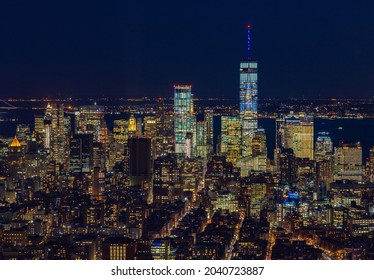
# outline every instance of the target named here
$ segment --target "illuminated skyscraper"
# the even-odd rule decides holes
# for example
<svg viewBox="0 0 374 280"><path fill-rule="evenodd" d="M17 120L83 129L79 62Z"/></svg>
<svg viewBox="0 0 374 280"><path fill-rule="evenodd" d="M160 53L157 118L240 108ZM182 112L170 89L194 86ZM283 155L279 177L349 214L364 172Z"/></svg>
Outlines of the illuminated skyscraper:
<svg viewBox="0 0 374 280"><path fill-rule="evenodd" d="M240 66L240 116L242 119L242 156L246 156L251 155L251 150L250 146L254 133L258 126L258 115L257 117L258 109L258 95L257 91L258 85L258 75L257 71L258 67L257 61L251 58L250 51L250 35L251 27L252 26L248 25L248 38L247 57L241 61Z"/></svg>
<svg viewBox="0 0 374 280"><path fill-rule="evenodd" d="M334 159L331 155L331 157L326 157L325 159L319 160L316 163L316 180L317 186L323 184L326 186L327 190L330 190L330 185L333 181L334 167Z"/></svg>
<svg viewBox="0 0 374 280"><path fill-rule="evenodd" d="M174 124L175 146L175 153L179 154L183 154L185 151L186 137L188 133L193 133L193 102L192 100L193 96L191 92L191 85L178 85L174 87Z"/></svg>
<svg viewBox="0 0 374 280"><path fill-rule="evenodd" d="M114 120L113 125L113 135L115 142L123 144L127 143L128 135L128 121L124 119L120 119L118 120Z"/></svg>
<svg viewBox="0 0 374 280"><path fill-rule="evenodd" d="M102 123L104 116L104 108L96 105L91 105L93 106L81 106L79 112L76 113L76 117L75 124L76 130L75 128L76 133L84 133L93 134L93 139L94 141L98 141L99 136L99 132L101 128Z"/></svg>
<svg viewBox="0 0 374 280"><path fill-rule="evenodd" d="M106 122L103 118L101 121L101 123L100 128L98 136L98 142L102 144L103 147L105 152L107 153L109 150L109 134Z"/></svg>
<svg viewBox="0 0 374 280"><path fill-rule="evenodd" d="M51 143L51 155L53 160L59 163L63 163L67 164L68 150L68 135L65 130L64 104L53 104L52 107L52 120Z"/></svg>
<svg viewBox="0 0 374 280"><path fill-rule="evenodd" d="M44 120L44 134L45 132L44 139L44 145L45 149L49 150L51 145L51 140L52 122L52 106L49 104L48 104L45 111Z"/></svg>
<svg viewBox="0 0 374 280"><path fill-rule="evenodd" d="M318 135L315 147L315 160L317 161L321 161L332 156L333 152L333 144L328 132L319 132Z"/></svg>
<svg viewBox="0 0 374 280"><path fill-rule="evenodd" d="M151 150L152 158L154 159L156 156L156 151L157 131L157 126L156 117L154 116L145 116L144 119L144 136L145 138L149 138L151 141Z"/></svg>
<svg viewBox="0 0 374 280"><path fill-rule="evenodd" d="M295 116L291 113L292 114L284 119L282 119L284 124L280 124L281 120L277 120L277 128L279 125L281 133L277 132L277 138L278 138L278 133L282 139L276 139L278 145L278 140L283 146L283 148L289 149L293 149L294 154L296 158L307 158L313 160L314 158L314 122L313 117L309 116L299 115L301 116Z"/></svg>
<svg viewBox="0 0 374 280"><path fill-rule="evenodd" d="M205 110L204 113L204 120L206 124L206 137L207 151L209 155L214 153L214 148L213 150L214 145L213 124L213 110Z"/></svg>
<svg viewBox="0 0 374 280"><path fill-rule="evenodd" d="M221 116L221 154L227 156L227 161L232 163L235 167L237 161L241 156L241 152L240 147L241 141L242 123L240 117L228 116Z"/></svg>
<svg viewBox="0 0 374 280"><path fill-rule="evenodd" d="M334 180L347 180L362 181L363 170L362 169L362 148L359 142L351 144L352 143L345 143L341 142L338 147L335 148L334 159L335 157L335 165Z"/></svg>
<svg viewBox="0 0 374 280"><path fill-rule="evenodd" d="M151 247L151 253L154 260L168 260L173 259L175 258L171 251L171 243L170 239L157 239L153 241Z"/></svg>
<svg viewBox="0 0 374 280"><path fill-rule="evenodd" d="M107 260L134 260L135 258L136 246L136 242L135 241L128 238L120 237L109 237L103 242L102 251L102 259Z"/></svg>
<svg viewBox="0 0 374 280"><path fill-rule="evenodd" d="M75 134L70 141L70 172L75 173L85 173L89 172L93 166L93 138L92 134Z"/></svg>
<svg viewBox="0 0 374 280"><path fill-rule="evenodd" d="M207 121L199 121L201 122L197 122L196 133L196 156L203 158L206 158L208 153L208 149L207 140L208 136L207 129Z"/></svg>
<svg viewBox="0 0 374 280"><path fill-rule="evenodd" d="M132 113L131 115L128 122L128 138L132 138L138 136L138 137L141 136L141 133L139 133L139 130L141 130L141 125L137 125L140 123L138 121Z"/></svg>
<svg viewBox="0 0 374 280"><path fill-rule="evenodd" d="M374 183L374 147L372 147L369 152L369 158L367 160L367 171L366 178L367 176L367 181L371 183Z"/></svg>
<svg viewBox="0 0 374 280"><path fill-rule="evenodd" d="M251 145L251 149L252 155L240 158L237 162L237 167L239 167L241 171L241 176L245 177L252 173L262 173L267 171L267 155L266 138L265 129L257 129L252 139Z"/></svg>
<svg viewBox="0 0 374 280"><path fill-rule="evenodd" d="M156 118L156 148L155 158L169 154L174 153L175 149L174 138L174 116L169 114L169 115L165 114L164 99L158 99L155 118Z"/></svg>
<svg viewBox="0 0 374 280"><path fill-rule="evenodd" d="M168 155L170 156L161 157L157 158L154 162L153 175L153 198L155 203L163 203L169 200L173 200L173 199L181 188L181 172L175 157Z"/></svg>
<svg viewBox="0 0 374 280"><path fill-rule="evenodd" d="M267 192L267 185L266 178L262 176L252 176L250 182L251 197L250 204L250 217L254 219L259 219L260 217L260 213L264 203L265 196Z"/></svg>
<svg viewBox="0 0 374 280"><path fill-rule="evenodd" d="M44 116L40 115L35 115L34 118L34 130L36 134L37 139L44 139Z"/></svg>

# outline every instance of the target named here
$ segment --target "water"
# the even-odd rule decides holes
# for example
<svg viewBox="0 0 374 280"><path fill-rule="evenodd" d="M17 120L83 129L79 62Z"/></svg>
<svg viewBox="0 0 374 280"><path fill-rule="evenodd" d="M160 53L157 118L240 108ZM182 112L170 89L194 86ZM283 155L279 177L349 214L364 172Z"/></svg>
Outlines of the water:
<svg viewBox="0 0 374 280"><path fill-rule="evenodd" d="M362 148L364 161L369 155L370 148L374 146L374 119L341 119L333 120L316 118L314 121L314 137L316 141L319 132L329 132L334 145L337 146L341 140L347 143L352 142L352 143L360 141ZM275 147L275 119L259 119L259 126L263 127L266 131L267 138L268 156L273 159L273 151Z"/></svg>

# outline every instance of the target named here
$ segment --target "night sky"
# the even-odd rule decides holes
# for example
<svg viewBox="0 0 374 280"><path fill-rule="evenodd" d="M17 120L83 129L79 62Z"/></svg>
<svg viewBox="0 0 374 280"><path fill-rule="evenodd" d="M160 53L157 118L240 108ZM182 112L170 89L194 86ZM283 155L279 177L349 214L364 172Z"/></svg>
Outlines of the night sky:
<svg viewBox="0 0 374 280"><path fill-rule="evenodd" d="M195 97L221 97L238 99L239 67L240 58L245 57L246 43L246 23L250 22L253 26L252 39L253 56L259 61L259 97L307 97L365 97L374 96L374 1L362 1L290 0L276 1L260 0L254 1L234 0L230 1L208 0L179 0L147 1L143 0L83 1L58 0L18 1L7 0L0 4L0 97L88 96L143 97L172 97L172 85L179 83L192 84Z"/></svg>

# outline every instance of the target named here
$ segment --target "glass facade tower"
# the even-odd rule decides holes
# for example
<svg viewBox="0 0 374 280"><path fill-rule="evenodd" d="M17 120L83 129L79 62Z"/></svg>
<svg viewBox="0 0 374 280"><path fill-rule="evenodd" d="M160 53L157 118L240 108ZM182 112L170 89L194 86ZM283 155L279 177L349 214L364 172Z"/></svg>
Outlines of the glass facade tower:
<svg viewBox="0 0 374 280"><path fill-rule="evenodd" d="M185 151L186 138L187 134L193 133L193 99L192 101L193 96L191 92L191 85L178 85L174 87L174 124L175 146L175 153L179 154L183 154Z"/></svg>
<svg viewBox="0 0 374 280"><path fill-rule="evenodd" d="M240 116L243 122L242 127L242 156L247 156L251 155L250 146L251 141L258 126L258 117L257 119L258 107L257 82L258 82L257 65L257 61L247 59L240 62Z"/></svg>

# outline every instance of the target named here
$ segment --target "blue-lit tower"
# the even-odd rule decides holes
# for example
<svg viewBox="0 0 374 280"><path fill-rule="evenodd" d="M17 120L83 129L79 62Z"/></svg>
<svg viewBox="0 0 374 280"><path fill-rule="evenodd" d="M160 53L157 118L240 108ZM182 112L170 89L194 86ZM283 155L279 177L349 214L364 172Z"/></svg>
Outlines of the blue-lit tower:
<svg viewBox="0 0 374 280"><path fill-rule="evenodd" d="M251 155L251 150L250 146L255 132L258 126L258 116L257 118L258 110L258 63L251 56L251 43L250 39L251 25L248 25L247 28L248 35L247 54L246 58L240 62L240 116L242 119L242 155L243 157Z"/></svg>

